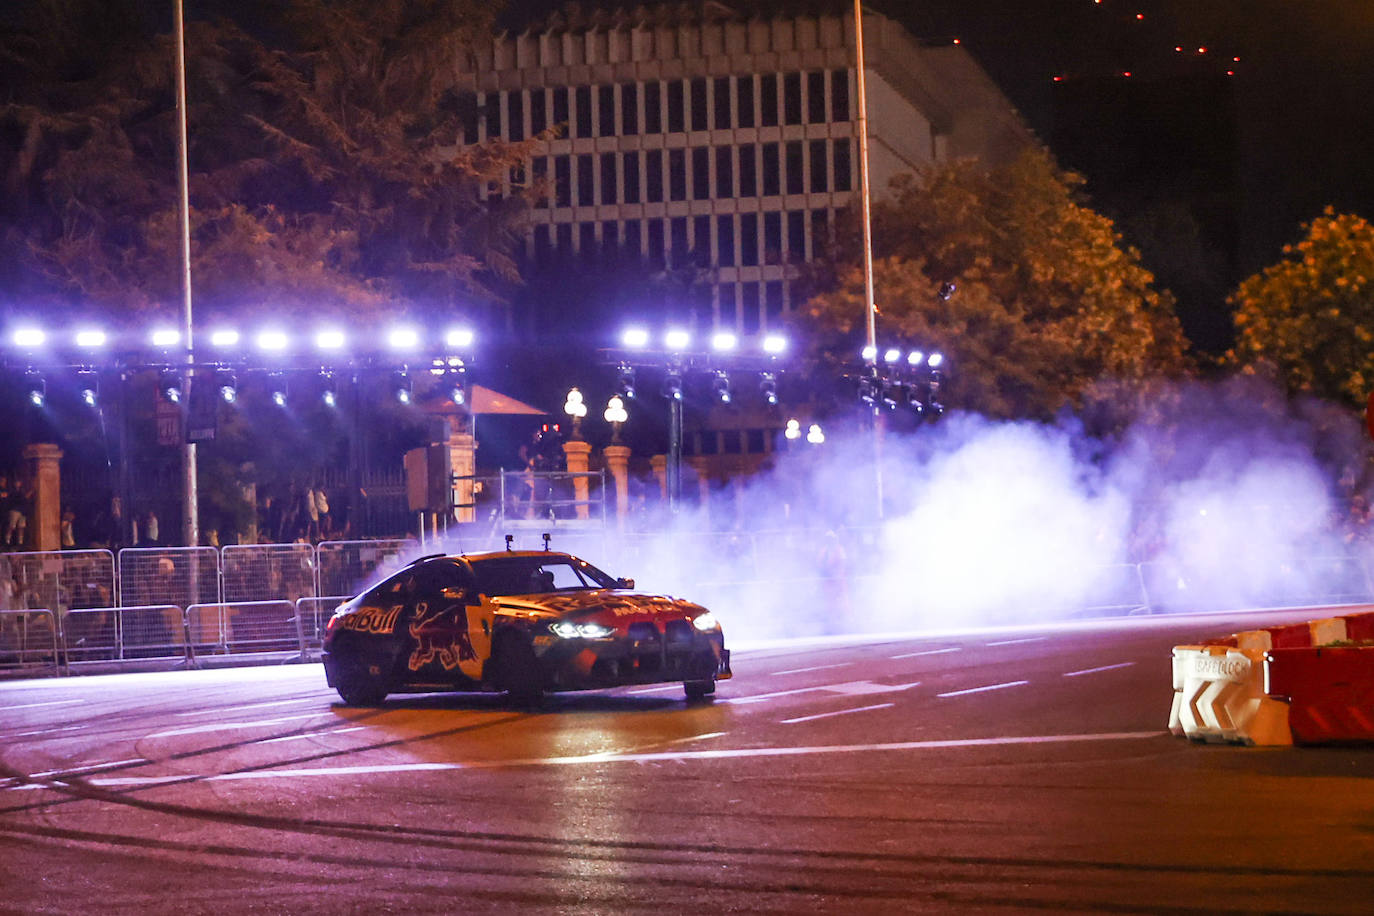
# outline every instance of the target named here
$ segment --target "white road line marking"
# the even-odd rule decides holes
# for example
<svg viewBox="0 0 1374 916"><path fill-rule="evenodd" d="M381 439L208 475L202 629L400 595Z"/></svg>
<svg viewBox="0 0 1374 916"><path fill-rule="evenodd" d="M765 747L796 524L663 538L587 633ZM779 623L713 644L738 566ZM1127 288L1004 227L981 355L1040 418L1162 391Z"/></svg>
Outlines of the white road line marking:
<svg viewBox="0 0 1374 916"><path fill-rule="evenodd" d="M1029 681L1023 680L1016 681L959 690L936 694L940 698L945 698L1021 686L1029 684Z"/></svg>
<svg viewBox="0 0 1374 916"><path fill-rule="evenodd" d="M267 702L237 706L230 706L176 713L180 717L190 717L206 715L219 715L248 710L295 704L305 702L318 703L318 698L313 697Z"/></svg>
<svg viewBox="0 0 1374 916"><path fill-rule="evenodd" d="M635 763L831 755L877 752L935 750L965 748L1136 740L1164 736L1163 731L1134 732L958 739L844 745L667 751L623 754L603 754L501 761L438 762L282 770L257 770L208 776L208 780L223 782L280 778L329 777L416 772L495 769L514 767L554 767L612 763ZM189 775L164 777L113 777L92 779L90 784L110 787L153 784L197 778Z"/></svg>
<svg viewBox="0 0 1374 916"><path fill-rule="evenodd" d="M782 724L792 724L843 715L894 707L893 702L875 705L817 714L781 720Z"/></svg>
<svg viewBox="0 0 1374 916"><path fill-rule="evenodd" d="M226 723L196 726L160 732L148 735L147 738L162 738L217 731L271 726L295 720L315 718L328 714L319 712L246 722Z"/></svg>
<svg viewBox="0 0 1374 916"><path fill-rule="evenodd" d="M1134 666L1136 662L1125 662L1121 663L1064 673L1063 677L1073 677Z"/></svg>
<svg viewBox="0 0 1374 916"><path fill-rule="evenodd" d="M816 691L824 688L818 686L812 686L741 697L733 697L717 699L716 703L725 702L736 704L745 704L764 701L768 699Z"/></svg>
<svg viewBox="0 0 1374 916"><path fill-rule="evenodd" d="M53 706L79 704L87 702L85 699L71 699L73 700L50 701L18 705L5 707L9 710L17 710Z"/></svg>
<svg viewBox="0 0 1374 916"><path fill-rule="evenodd" d="M786 675L833 669L843 667L847 667L849 663L839 663L835 664L808 667L771 672L774 676Z"/></svg>
<svg viewBox="0 0 1374 916"><path fill-rule="evenodd" d="M365 729L365 725L349 727L289 736L267 739L257 742L259 744L265 744L319 737L323 735L330 735L346 733Z"/></svg>
<svg viewBox="0 0 1374 916"><path fill-rule="evenodd" d="M675 683L673 684L663 685L626 691L626 695L635 695L669 691L682 689L682 683Z"/></svg>
<svg viewBox="0 0 1374 916"><path fill-rule="evenodd" d="M82 730L87 726L81 726L71 726L41 729L24 732L16 733L9 736L11 738L24 737Z"/></svg>
<svg viewBox="0 0 1374 916"><path fill-rule="evenodd" d="M151 762L146 758L141 757L89 765L67 769L54 770L30 774L28 778L41 779L53 777L63 778L101 771L126 765L139 765Z"/></svg>
<svg viewBox="0 0 1374 916"><path fill-rule="evenodd" d="M726 732L721 731L701 734L677 739L662 743L666 746L710 739L725 736Z"/></svg>
<svg viewBox="0 0 1374 916"><path fill-rule="evenodd" d="M898 660L917 657L943 654L961 651L963 647L948 647L946 648L936 649L896 655L888 657L892 660Z"/></svg>
<svg viewBox="0 0 1374 916"><path fill-rule="evenodd" d="M891 685L879 684L869 681L856 681L835 684L819 685L765 693L750 696L721 698L716 703L748 704L780 697L818 691L823 691L852 696L896 692L905 690L918 686L919 682Z"/></svg>
<svg viewBox="0 0 1374 916"><path fill-rule="evenodd" d="M988 642L984 645L991 647L1020 644L1047 640L1047 636L1037 636L1035 637L1029 637Z"/></svg>

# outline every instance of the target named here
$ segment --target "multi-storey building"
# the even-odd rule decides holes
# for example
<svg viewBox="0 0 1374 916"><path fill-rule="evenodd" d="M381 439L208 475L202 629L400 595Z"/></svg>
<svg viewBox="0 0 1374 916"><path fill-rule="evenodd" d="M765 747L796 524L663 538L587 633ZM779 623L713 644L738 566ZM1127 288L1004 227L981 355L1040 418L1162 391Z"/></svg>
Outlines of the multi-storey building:
<svg viewBox="0 0 1374 916"><path fill-rule="evenodd" d="M534 179L548 191L532 208L524 248L531 265L573 255L582 262L639 262L646 271L686 276L687 301L673 307L698 332L726 329L747 337L775 329L798 303L800 266L820 253L840 211L851 204L859 187L854 22L845 13L749 17L715 0L586 13L571 7L531 30L498 36L474 53L461 80L476 94L466 126L467 142L496 138L521 141L557 127L516 182ZM1032 141L1015 111L961 46L923 44L890 19L867 12L864 22L872 190L880 195L892 176L953 155L1001 160Z"/></svg>

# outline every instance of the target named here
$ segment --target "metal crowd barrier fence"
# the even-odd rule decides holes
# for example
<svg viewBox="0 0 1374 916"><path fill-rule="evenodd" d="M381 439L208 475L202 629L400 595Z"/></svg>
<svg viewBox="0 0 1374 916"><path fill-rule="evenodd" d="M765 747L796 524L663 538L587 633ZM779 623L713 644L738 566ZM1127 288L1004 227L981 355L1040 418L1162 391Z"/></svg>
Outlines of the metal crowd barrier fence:
<svg viewBox="0 0 1374 916"><path fill-rule="evenodd" d="M43 608L20 610L0 610L0 668L61 667L61 656L59 652L60 626L57 616L52 610Z"/></svg>
<svg viewBox="0 0 1374 916"><path fill-rule="evenodd" d="M325 626L336 607L343 602L349 600L350 596L325 596L327 597L302 598L295 601L295 613L297 624L301 633L301 660L305 661L317 658L322 649Z"/></svg>
<svg viewBox="0 0 1374 916"><path fill-rule="evenodd" d="M191 605L185 610L192 654L242 654L295 651L299 656L304 654L303 635L293 602L286 600L265 600Z"/></svg>
<svg viewBox="0 0 1374 916"><path fill-rule="evenodd" d="M219 551L212 547L122 548L118 554L119 582L119 606L173 605L183 608L193 604L221 601Z"/></svg>
<svg viewBox="0 0 1374 916"><path fill-rule="evenodd" d="M280 600L293 601L297 598L318 595L315 547L307 543L288 544L232 545L223 547L220 554L222 577L221 601L226 603Z"/></svg>
<svg viewBox="0 0 1374 916"><path fill-rule="evenodd" d="M0 578L12 581L15 594L10 600L14 604L22 603L32 608L47 608L58 614L70 609L114 604L116 592L115 562L112 551L101 549L31 552L0 553Z"/></svg>
<svg viewBox="0 0 1374 916"><path fill-rule="evenodd" d="M69 610L62 619L61 636L65 659L68 664L146 659L185 659L189 657L188 636L184 612L181 607L173 605L85 608Z"/></svg>
<svg viewBox="0 0 1374 916"><path fill-rule="evenodd" d="M318 595L354 594L371 579L400 566L407 556L418 549L417 541L409 539L326 541L317 546Z"/></svg>

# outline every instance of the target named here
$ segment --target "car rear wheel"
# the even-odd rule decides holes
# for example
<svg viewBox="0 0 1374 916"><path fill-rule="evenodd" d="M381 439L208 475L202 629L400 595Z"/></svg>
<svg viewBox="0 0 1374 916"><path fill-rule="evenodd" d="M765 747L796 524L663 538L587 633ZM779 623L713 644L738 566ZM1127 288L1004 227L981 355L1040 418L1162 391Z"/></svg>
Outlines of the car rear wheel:
<svg viewBox="0 0 1374 916"><path fill-rule="evenodd" d="M341 684L336 689L344 703L350 706L370 707L379 705L385 698L388 691L380 682L357 680L352 680Z"/></svg>
<svg viewBox="0 0 1374 916"><path fill-rule="evenodd" d="M512 703L522 706L535 706L542 700L543 692L540 669L529 640L520 634L508 633L499 638L493 654L493 659L496 664L496 686L505 692Z"/></svg>
<svg viewBox="0 0 1374 916"><path fill-rule="evenodd" d="M714 679L704 680L684 681L684 691L688 700L700 700L712 697L716 689L716 683Z"/></svg>

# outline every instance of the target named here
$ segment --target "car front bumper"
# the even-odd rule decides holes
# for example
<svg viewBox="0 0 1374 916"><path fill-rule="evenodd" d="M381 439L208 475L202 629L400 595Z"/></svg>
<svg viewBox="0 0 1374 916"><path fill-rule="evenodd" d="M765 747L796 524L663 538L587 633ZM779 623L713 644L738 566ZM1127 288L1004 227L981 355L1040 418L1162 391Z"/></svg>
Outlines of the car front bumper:
<svg viewBox="0 0 1374 916"><path fill-rule="evenodd" d="M723 680L731 677L730 656L720 633L694 633L687 637L662 634L635 633L602 639L562 638L551 635L538 635L533 639L534 651L545 674L546 685L551 689L590 689L629 685L686 681Z"/></svg>

